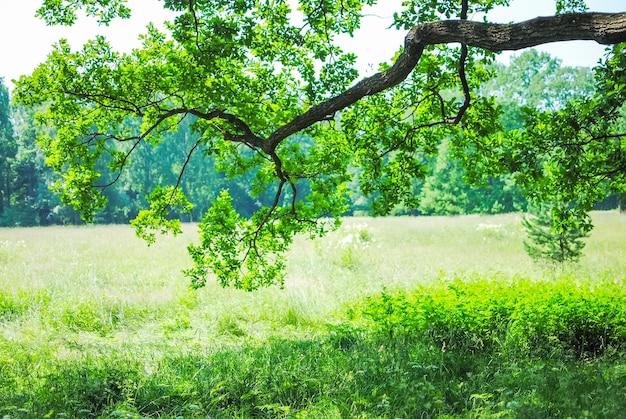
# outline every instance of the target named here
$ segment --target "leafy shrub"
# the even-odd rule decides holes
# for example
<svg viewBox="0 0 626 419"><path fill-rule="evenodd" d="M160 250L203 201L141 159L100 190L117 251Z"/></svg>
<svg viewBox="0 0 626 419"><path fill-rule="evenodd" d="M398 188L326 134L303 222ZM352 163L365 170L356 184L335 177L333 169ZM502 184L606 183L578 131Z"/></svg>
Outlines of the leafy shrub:
<svg viewBox="0 0 626 419"><path fill-rule="evenodd" d="M626 291L623 283L601 281L594 284L573 284L564 279L554 283L534 283L527 286L524 298L518 304L518 309L513 313L510 330L514 342L530 350L550 350L555 345L579 356L599 355L611 347L622 347L626 342Z"/></svg>
<svg viewBox="0 0 626 419"><path fill-rule="evenodd" d="M552 282L517 279L510 280L504 279L457 278L420 286L411 292L399 292L393 295L386 292L368 299L352 317L362 316L373 330L391 339L415 340L427 339L431 344L445 349L467 351L482 351L491 349L517 351L533 354L550 352L556 348L580 356L598 355L610 348L622 347L626 342L626 292L623 282L599 281L593 283L577 284L565 277Z"/></svg>

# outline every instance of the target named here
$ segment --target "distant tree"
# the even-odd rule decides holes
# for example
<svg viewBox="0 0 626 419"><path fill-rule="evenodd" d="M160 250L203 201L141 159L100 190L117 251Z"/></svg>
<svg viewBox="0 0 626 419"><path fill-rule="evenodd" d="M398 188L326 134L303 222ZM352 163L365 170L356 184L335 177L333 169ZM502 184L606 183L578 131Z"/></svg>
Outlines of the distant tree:
<svg viewBox="0 0 626 419"><path fill-rule="evenodd" d="M493 69L495 76L481 85L478 90L483 94L497 97L497 104L501 110L500 121L504 132L523 129L524 121L522 116L525 108L541 111L556 111L575 99L591 97L595 89L593 71L589 68L562 67L560 60L531 48L512 58L509 65L494 63ZM444 139L439 147L438 155L420 193L420 211L426 214L443 215L477 213L493 213L526 210L526 201L511 175L493 176L483 176L471 182L472 169L469 176L462 164L455 157L448 141ZM481 169L480 174L484 175L485 171Z"/></svg>
<svg viewBox="0 0 626 419"><path fill-rule="evenodd" d="M512 178L505 175L494 177L489 175L479 184L473 184L466 175L466 170L450 151L448 141L444 140L439 147L436 163L432 164L431 174L427 176L419 194L419 208L421 213L428 215L451 215L479 213L484 214L492 214L525 210L526 202L520 188L516 186Z"/></svg>
<svg viewBox="0 0 626 419"><path fill-rule="evenodd" d="M489 80L480 87L481 93L496 96L499 104L512 103L519 107L527 107L542 110L557 110L562 108L573 99L591 96L595 88L594 77L592 69L585 67L575 67L563 66L561 60L547 53L530 48L511 58L509 65L498 63L494 64L495 77Z"/></svg>
<svg viewBox="0 0 626 419"><path fill-rule="evenodd" d="M522 222L528 237L524 242L525 251L535 260L541 260L560 264L579 261L585 244L582 239L588 236L592 226L588 216L584 213L572 211L561 205L554 203L550 205L541 205L532 207L530 215L524 217ZM569 217L568 222L559 223L554 220L561 220L565 217ZM559 211L563 214L553 214Z"/></svg>
<svg viewBox="0 0 626 419"><path fill-rule="evenodd" d="M624 104L626 100L626 44L616 45L603 65L595 68L596 88L592 95L570 101L558 110L541 110L524 108L522 115L524 123L523 128L510 131L498 137L498 144L491 158L502 166L502 170L513 174L517 184L526 190L530 199L536 202L559 202L568 210L552 211L553 215L562 218L554 221L560 224L572 221L572 213L579 211L591 211L596 203L613 194L622 193L626 187L626 134L619 122L623 116Z"/></svg>
<svg viewBox="0 0 626 419"><path fill-rule="evenodd" d="M470 204L468 193L469 186L467 181L464 177L464 171L460 163L453 158L450 153L447 140L444 140L439 148L436 161L432 167L432 174L426 178L419 197L419 208L422 213L428 215L455 215L469 213L468 209Z"/></svg>
<svg viewBox="0 0 626 419"><path fill-rule="evenodd" d="M15 158L17 151L17 147L11 118L10 107L9 93L7 88L4 84L4 79L0 77L0 219L1 221L6 210L8 209L13 188L13 183L12 164Z"/></svg>
<svg viewBox="0 0 626 419"><path fill-rule="evenodd" d="M16 98L26 105L50 104L40 121L56 127L55 134L41 140L49 164L64 177L56 186L64 201L80 211L88 221L107 204L101 192L102 162L114 173L127 170L132 163L131 155L142 145L157 145L189 115L197 118L192 129L200 135L188 153L202 149L233 176L251 175L250 189L254 194L271 192L272 199L247 218L235 211L232 194L222 191L201 219L199 244L188 247L194 264L188 272L196 286L202 286L211 271L222 284L251 289L284 281L284 255L296 234L317 236L334 227L347 208L347 184L357 168L359 187L366 196L375 196L372 205L375 214L389 214L397 205L414 202L414 179L425 174L421 153L431 153L445 136L453 139L461 163L478 177L512 172L531 195L546 200L556 193L569 197L596 183L595 174L620 171L625 159L614 153L615 146L602 147L603 141L614 143L618 137L611 119L593 129L591 137L563 137L557 148L546 131L579 126L586 113L602 120L616 100L624 102L622 47L616 46L598 81L607 87L579 113L574 107L564 108L559 118L532 114L519 146L497 135L498 110L494 99L478 95L475 90L489 78L495 52L520 49L556 41L590 39L608 45L626 41L626 13L587 13L581 0L556 0L556 15L513 24L497 24L467 20L473 13L488 13L496 6L508 6L508 0L405 0L394 12L394 26L408 33L391 62L380 65L380 72L357 83L356 56L343 50L336 41L339 34L353 35L360 26L364 8L375 0L353 1L308 0L212 1L166 0L162 5L178 14L165 34L150 26L141 47L126 55L114 51L104 38L98 37L76 52L64 41L59 42L43 64L16 84ZM173 215L193 208L177 182L189 174L183 165L174 184L158 185L134 222L140 234L151 241L154 231L181 231ZM73 24L79 8L105 22L129 13L124 1L46 0L38 13L49 23ZM576 152L565 143L576 139L577 147L592 142L597 156L586 161L571 154L545 155L545 147L568 153ZM120 123L130 118L141 118L141 126L131 129ZM314 146L302 145L300 133L314 140ZM540 170L534 165L538 153L547 165ZM131 144L125 152L112 143ZM530 159L517 151L528 146ZM588 165L603 162L602 170Z"/></svg>
<svg viewBox="0 0 626 419"><path fill-rule="evenodd" d="M61 203L59 196L51 191L50 187L60 176L45 164L45 159L40 148L36 144L36 139L44 130L35 123L35 113L39 110L15 105L12 109L12 118L17 149L15 157L11 162L11 191L9 208L5 211L2 221L2 225L17 226L26 226L60 224L73 224L82 222L76 211Z"/></svg>

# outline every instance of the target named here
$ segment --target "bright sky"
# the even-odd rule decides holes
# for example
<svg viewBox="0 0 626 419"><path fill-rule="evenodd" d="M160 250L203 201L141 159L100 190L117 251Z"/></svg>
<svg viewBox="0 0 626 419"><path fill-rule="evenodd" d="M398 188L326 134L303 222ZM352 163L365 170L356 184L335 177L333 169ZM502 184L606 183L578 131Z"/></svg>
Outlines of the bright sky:
<svg viewBox="0 0 626 419"><path fill-rule="evenodd" d="M5 83L11 88L10 80L19 78L21 74L29 74L40 62L44 61L54 42L61 38L67 38L74 48L78 48L87 40L98 34L105 35L116 49L127 51L139 45L137 36L143 32L148 22L160 23L165 19L171 19L173 15L165 12L158 0L129 0L129 5L134 14L131 20L115 20L110 27L100 27L92 19L82 19L71 27L48 27L41 21L34 17L36 9L41 5L42 0L0 0L0 77L4 77ZM396 32L388 29L394 9L393 4L397 4L400 0L381 0L379 5L364 19L361 31L352 39L344 40L346 49L354 51L359 57L359 68L366 74L372 74L379 64L389 58L403 42L404 33ZM594 66L604 54L604 46L588 41L578 41L548 45L538 48L562 59L564 65L573 66ZM554 10L554 2L547 0L512 0L512 7L492 13L492 20L505 22L525 20L541 15L552 15ZM622 0L587 0L591 11L611 12L626 11L626 2ZM502 55L501 61L508 63L511 54Z"/></svg>

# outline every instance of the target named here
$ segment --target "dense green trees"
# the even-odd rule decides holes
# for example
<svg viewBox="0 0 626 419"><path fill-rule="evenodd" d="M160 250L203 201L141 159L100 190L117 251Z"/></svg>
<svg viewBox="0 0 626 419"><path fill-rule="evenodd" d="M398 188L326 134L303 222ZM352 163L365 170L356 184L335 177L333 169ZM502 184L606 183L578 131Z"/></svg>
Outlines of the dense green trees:
<svg viewBox="0 0 626 419"><path fill-rule="evenodd" d="M8 206L11 188L11 162L15 157L17 149L13 132L13 126L10 119L10 111L8 89L4 86L3 79L0 77L0 214L2 214Z"/></svg>
<svg viewBox="0 0 626 419"><path fill-rule="evenodd" d="M25 226L76 223L81 221L78 213L60 202L59 197L47 188L58 175L45 165L43 156L36 144L37 133L42 130L34 125L34 115L37 110L19 106L10 108L7 106L6 117L11 135L1 139L0 146L3 152L0 164L3 168L3 182L0 188L0 193L3 197L3 203L0 213L0 226Z"/></svg>
<svg viewBox="0 0 626 419"><path fill-rule="evenodd" d="M494 63L491 70L497 75L482 84L479 89L482 95L495 97L500 111L501 134L508 135L525 131L525 114L532 111L553 112L560 110L573 100L580 100L593 96L595 88L593 72L588 68L575 68L562 66L559 60L547 54L531 49L512 58L509 65ZM451 153L449 142L444 140L439 147L438 156L431 165L431 171L420 194L420 209L422 213L442 215L473 213L493 213L525 210L527 205L521 189L509 173L496 177L486 177L481 185L468 185L466 173L456 156Z"/></svg>
<svg viewBox="0 0 626 419"><path fill-rule="evenodd" d="M180 161L171 165L176 174L146 175L146 184L156 183L154 192L133 223L150 240L152 230L178 230L175 218L183 211L193 211L182 180L197 177L189 168L194 155L211 155L216 168L231 178L248 179L249 197L257 202L248 218L237 211L233 192L222 191L202 217L200 244L189 248L195 265L187 272L199 286L212 270L223 285L233 284L248 289L282 281L282 256L296 233L324 234L348 208L347 185L356 173L360 193L370 198L373 214L387 214L399 206L414 207L416 180L428 174L425 157L434 157L443 137L469 179L480 185L508 172L533 200L555 200L573 213L585 214L597 199L624 188L624 156L618 121L626 93L623 48L618 44L596 75L597 94L569 103L542 103L540 109L522 110L523 127L503 133L496 99L481 94L480 87L492 77L493 52L518 49L560 40L591 39L607 45L626 41L626 14L584 13L583 1L556 1L557 13L574 12L507 25L468 21L467 16L475 12L487 13L497 5L508 5L508 0L406 1L394 15L394 26L409 33L392 61L381 65L380 73L356 83L355 55L335 44L338 34L352 35L359 26L363 8L374 0L344 2L300 0L296 11L288 0L206 2L167 0L164 6L178 13L167 35L151 27L143 38L143 46L126 55L117 52L100 36L75 52L61 40L44 63L17 83L16 98L26 106L48 105L38 119L56 129L40 139L49 165L62 176L54 185L64 201L80 211L88 221L106 205L106 186L131 172L136 154L169 143L168 136L185 122L196 135L179 151ZM46 1L39 14L52 23L72 23L80 7L105 22L128 13L123 0L111 2Z"/></svg>
<svg viewBox="0 0 626 419"><path fill-rule="evenodd" d="M557 59L532 49L512 58L509 66L494 62L492 66L496 76L479 87L482 94L495 96L501 109L500 122L505 132L523 127L522 108L545 109L548 102L552 104L547 108L553 110L573 99L593 95L594 87L592 69L563 67ZM412 193L417 198L414 205L394 208L393 214L444 215L522 211L526 208L526 198L511 176L489 177L484 185L469 185L465 171L457 158L451 153L449 141L445 136L438 145L436 156L423 155L424 163L430 169L424 180L415 180ZM11 171L9 186L4 192L12 197L7 208L0 215L1 225L44 225L54 223L74 223L80 221L72 210L61 205L56 196L47 189L56 177L45 164L35 144L38 129L34 120L35 111L21 106L13 106L13 119L6 117L7 125L15 134L5 144L16 144L18 158L6 159ZM104 209L97 213L95 221L101 223L125 223L133 219L146 204L146 195L158 185L175 182L181 167L187 159L186 151L197 141L198 134L192 131L192 117L179 124L177 132L166 133L164 141L155 147L140 147L133 153L133 162L112 185L103 191L108 201ZM196 205L184 220L199 221L221 189L228 189L233 196L236 210L244 216L249 216L263 204L271 202L269 194L260 200L250 199L250 176L232 180L227 179L224 173L217 170L213 157L194 152L187 163L189 172L195 175L182 178L181 189ZM348 213L370 214L372 198L364 196L354 182L347 185L350 198ZM314 145L308 137L302 136L298 141L302 144ZM517 74L524 74L525 83L514 83ZM103 171L109 182L113 176ZM614 199L604 205L615 205ZM139 123L128 121L130 125Z"/></svg>
<svg viewBox="0 0 626 419"><path fill-rule="evenodd" d="M216 197L221 189L228 188L239 200L236 210L247 215L253 213L264 202L247 199L248 191L245 179L239 182L229 181L223 172L216 172L214 159L196 153L187 160L187 150L197 139L198 135L192 132L190 123L182 122L177 132L166 134L166 140L157 147L138 147L133 154L133 165L118 176L106 173L106 166L102 165L103 182L112 183L109 187L103 188L102 193L107 199L107 205L95 215L94 221L100 223L126 223L135 217L146 204L146 196L158 185L176 182L181 166L185 164L196 175L182 180L180 186L187 196L199 204L186 216L185 221L199 220L208 208L210 201ZM45 162L41 150L36 144L37 135L45 135L46 128L38 127L35 122L36 109L22 106L9 107L8 97L6 94L3 112L3 134L0 144L2 148L2 185L0 189L3 199L0 211L0 225L11 226L24 226L58 224L74 224L82 222L78 213L61 202L57 194L49 189L60 178ZM138 121L127 121L130 126Z"/></svg>

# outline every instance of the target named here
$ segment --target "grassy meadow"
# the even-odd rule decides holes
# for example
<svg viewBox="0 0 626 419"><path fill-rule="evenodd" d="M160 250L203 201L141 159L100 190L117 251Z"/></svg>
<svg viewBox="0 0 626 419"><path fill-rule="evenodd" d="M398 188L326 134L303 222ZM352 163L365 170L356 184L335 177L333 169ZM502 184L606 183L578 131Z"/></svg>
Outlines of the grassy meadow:
<svg viewBox="0 0 626 419"><path fill-rule="evenodd" d="M593 213L595 227L579 264L560 267L538 266L524 253L520 215L444 217L348 218L340 230L314 242L300 237L289 256L289 274L284 289L272 288L251 293L219 287L212 282L199 291L191 291L180 271L188 266L186 244L195 238L194 226L188 225L181 237L163 237L148 248L128 226L97 226L0 229L0 418L121 418L292 417L296 418L461 417L619 417L626 409L626 216L615 212Z"/></svg>

